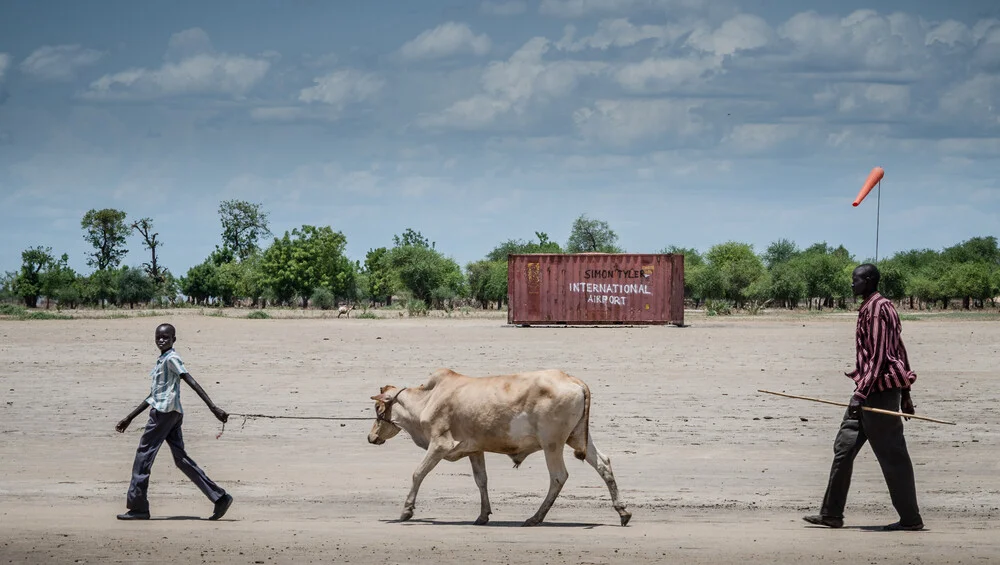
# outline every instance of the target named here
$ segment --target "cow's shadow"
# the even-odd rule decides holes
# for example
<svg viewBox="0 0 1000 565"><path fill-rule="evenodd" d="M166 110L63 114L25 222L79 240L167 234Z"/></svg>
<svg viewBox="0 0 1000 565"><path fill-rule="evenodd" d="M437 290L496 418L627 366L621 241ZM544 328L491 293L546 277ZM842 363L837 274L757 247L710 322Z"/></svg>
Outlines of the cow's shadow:
<svg viewBox="0 0 1000 565"><path fill-rule="evenodd" d="M407 525L474 526L474 520L457 521L455 520L440 520L432 518L421 518L419 519L411 519L406 521L394 520L379 520L384 523ZM541 524L534 526L534 528L547 527L592 529L598 527L603 527L608 524L592 523L564 522L542 522ZM523 521L511 521L491 520L486 525L474 527L503 527L507 528L514 527L523 527Z"/></svg>

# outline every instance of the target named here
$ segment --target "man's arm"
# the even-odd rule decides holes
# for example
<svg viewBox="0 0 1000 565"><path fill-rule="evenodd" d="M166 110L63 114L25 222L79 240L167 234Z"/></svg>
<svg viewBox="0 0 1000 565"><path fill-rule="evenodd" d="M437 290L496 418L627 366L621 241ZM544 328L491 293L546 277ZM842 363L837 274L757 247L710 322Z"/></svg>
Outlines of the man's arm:
<svg viewBox="0 0 1000 565"><path fill-rule="evenodd" d="M887 344L887 328L888 324L887 315L884 308L878 308L872 317L872 322L868 335L868 341L861 354L860 370L861 374L854 397L861 401L865 400L875 384L880 369L884 363Z"/></svg>
<svg viewBox="0 0 1000 565"><path fill-rule="evenodd" d="M130 424L132 420L149 407L149 403L144 400L138 407L116 425L116 430L122 434Z"/></svg>
<svg viewBox="0 0 1000 565"><path fill-rule="evenodd" d="M218 419L225 423L228 419L228 414L223 410L214 404L208 395L197 382L190 373L185 372L180 375L180 378L190 386L199 396Z"/></svg>

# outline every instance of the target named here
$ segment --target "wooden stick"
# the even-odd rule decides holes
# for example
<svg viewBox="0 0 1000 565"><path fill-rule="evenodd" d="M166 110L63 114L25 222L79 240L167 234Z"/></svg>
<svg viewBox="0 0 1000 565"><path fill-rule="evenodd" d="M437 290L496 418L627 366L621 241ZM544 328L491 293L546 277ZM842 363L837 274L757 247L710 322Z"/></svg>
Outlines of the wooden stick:
<svg viewBox="0 0 1000 565"><path fill-rule="evenodd" d="M863 406L863 410L887 415L918 419L938 423L952 425L956 425L955 423L922 416L891 411ZM758 389L758 392L776 395L790 398L806 400L838 406L847 407L848 403L842 403L810 397L794 395Z"/></svg>

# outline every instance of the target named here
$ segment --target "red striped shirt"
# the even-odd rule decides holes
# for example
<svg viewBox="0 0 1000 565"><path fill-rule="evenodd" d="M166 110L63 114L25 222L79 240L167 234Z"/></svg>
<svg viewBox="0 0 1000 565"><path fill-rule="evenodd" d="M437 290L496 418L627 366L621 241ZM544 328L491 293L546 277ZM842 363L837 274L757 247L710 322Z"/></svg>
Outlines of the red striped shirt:
<svg viewBox="0 0 1000 565"><path fill-rule="evenodd" d="M900 320L892 302L876 292L869 297L859 308L856 333L856 348L857 354L856 369L846 375L856 382L855 396L864 400L872 391L882 391L896 388L908 390L917 377L910 367L906 350L902 341Z"/></svg>

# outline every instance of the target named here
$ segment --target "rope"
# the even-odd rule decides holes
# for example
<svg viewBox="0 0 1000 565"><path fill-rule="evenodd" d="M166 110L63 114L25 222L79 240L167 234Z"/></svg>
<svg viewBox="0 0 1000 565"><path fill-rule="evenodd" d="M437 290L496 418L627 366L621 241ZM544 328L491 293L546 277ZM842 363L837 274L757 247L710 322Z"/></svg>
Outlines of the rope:
<svg viewBox="0 0 1000 565"><path fill-rule="evenodd" d="M315 420L331 420L335 421L362 420L371 420L371 417L333 417L311 416L286 416L259 414L229 413L230 416L242 417L243 421L240 429L243 430L248 419L256 419L260 418L275 419ZM226 422L223 422L221 431L217 434L216 439L219 439L225 431Z"/></svg>

